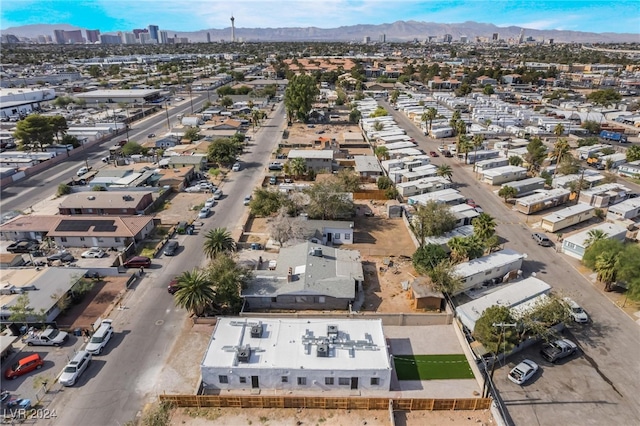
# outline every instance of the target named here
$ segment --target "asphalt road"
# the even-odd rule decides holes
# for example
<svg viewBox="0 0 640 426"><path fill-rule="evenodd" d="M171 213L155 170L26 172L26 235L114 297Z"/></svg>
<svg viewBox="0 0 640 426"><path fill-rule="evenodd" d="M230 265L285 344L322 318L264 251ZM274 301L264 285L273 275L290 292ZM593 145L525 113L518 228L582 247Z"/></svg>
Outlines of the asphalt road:
<svg viewBox="0 0 640 426"><path fill-rule="evenodd" d="M572 326L570 331L583 353L576 362L589 363L590 373L572 376L563 373L563 368L549 368L540 382L549 381L559 388L568 387L577 390L555 400L556 394L539 392L537 382L527 387L517 396L518 401L509 401L511 393L504 396L509 411L516 424L536 424L543 425L559 423L574 424L576 412L590 414L579 417L589 424L610 424L614 418L616 424L638 424L640 417L640 405L637 400L640 393L640 364L635 356L640 350L640 334L636 323L607 299L600 290L578 273L568 261L552 247L540 247L531 238L532 229L527 225L527 217L507 207L493 191L499 189L477 181L470 166L465 166L456 159L440 157L431 159L433 164L448 163L453 171L452 179L462 194L478 203L486 213L495 218L498 225L496 231L505 241L505 246L528 255L523 266L524 277L534 273L541 279L551 285L554 291L577 301L591 315L591 324L584 326ZM441 142L424 136L403 113L396 111L385 101L379 101L425 152L435 151ZM524 400L535 397L537 403L527 404ZM504 368L495 373L506 375L508 370ZM501 382L497 381L499 391L503 389ZM599 389L596 396L590 392Z"/></svg>
<svg viewBox="0 0 640 426"><path fill-rule="evenodd" d="M100 144L86 149L86 153L74 155L67 161L58 164L35 175L9 186L0 188L0 196L2 200L2 213L14 210L24 211L36 203L56 193L58 184L69 181L75 176L78 169L87 163L95 169L105 165L100 160L109 154L109 149L118 141L126 138L126 134L120 134ZM135 122L129 130L129 140L142 143L147 140L147 135L151 133L161 134L167 130L167 111L163 109L148 117ZM191 113L190 99L186 98L179 103L173 102L168 111L171 125L177 124L177 114L181 113L186 115ZM208 99L206 93L193 96L193 105L195 111Z"/></svg>
<svg viewBox="0 0 640 426"><path fill-rule="evenodd" d="M160 373L177 339L187 312L174 306L173 297L167 293L167 284L174 276L204 263L202 248L205 232L218 226L232 230L241 225L237 222L247 208L243 204L243 200L263 177L272 151L280 137L284 120L282 103L252 139L247 152L240 158L244 168L239 172L232 173L222 186L225 196L214 207L214 214L204 220L196 235L179 238L184 247L177 256L154 259L152 267L145 270L145 276L126 297L123 303L124 309L113 311L115 333L113 345L106 356L96 357L83 378L75 388L65 388L57 394L49 409L55 409L58 416L56 420L45 423L64 426L105 425L121 425L135 417L146 403L153 402L162 391Z"/></svg>

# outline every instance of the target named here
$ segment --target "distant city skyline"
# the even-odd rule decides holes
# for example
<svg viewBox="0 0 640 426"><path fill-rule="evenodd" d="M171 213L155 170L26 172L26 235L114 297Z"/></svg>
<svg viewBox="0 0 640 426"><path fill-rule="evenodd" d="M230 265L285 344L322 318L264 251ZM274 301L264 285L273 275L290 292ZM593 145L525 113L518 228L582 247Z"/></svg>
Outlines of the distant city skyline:
<svg viewBox="0 0 640 426"><path fill-rule="evenodd" d="M513 0L506 1L462 0L453 4L444 1L376 0L327 0L320 2L309 0L260 1L238 0L231 2L219 0L139 0L135 2L128 0L96 0L89 2L73 0L16 0L3 3L0 12L0 27L3 31L10 27L37 24L68 24L84 28L98 29L102 32L130 31L134 28L146 28L151 24L156 25L162 30L185 32L229 28L233 15L236 28L314 27L325 28L363 24L375 25L409 20L440 23L459 23L470 21L493 24L500 27L513 26L542 30L560 30L602 33L606 32L640 34L640 7L637 0L620 0L615 2L599 0L543 0L536 2Z"/></svg>

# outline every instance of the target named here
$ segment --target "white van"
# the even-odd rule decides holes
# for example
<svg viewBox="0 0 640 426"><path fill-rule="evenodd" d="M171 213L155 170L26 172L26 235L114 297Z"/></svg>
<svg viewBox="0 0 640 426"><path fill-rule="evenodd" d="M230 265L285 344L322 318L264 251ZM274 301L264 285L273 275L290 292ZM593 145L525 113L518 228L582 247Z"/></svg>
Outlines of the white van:
<svg viewBox="0 0 640 426"><path fill-rule="evenodd" d="M101 354L104 348L110 339L113 333L112 323L112 319L107 319L102 321L101 325L99 327L92 336L85 349L88 352L94 355L98 355Z"/></svg>

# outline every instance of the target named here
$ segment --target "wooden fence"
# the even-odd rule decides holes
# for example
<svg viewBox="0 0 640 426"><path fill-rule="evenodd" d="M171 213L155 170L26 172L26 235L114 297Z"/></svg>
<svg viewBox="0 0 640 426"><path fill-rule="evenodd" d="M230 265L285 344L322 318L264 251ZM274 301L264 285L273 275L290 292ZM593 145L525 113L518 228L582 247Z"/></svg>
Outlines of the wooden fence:
<svg viewBox="0 0 640 426"><path fill-rule="evenodd" d="M394 410L410 411L419 410L435 411L440 410L482 410L490 408L491 398L445 399L397 398L338 397L308 396L304 397L286 396L258 396L240 395L232 396L210 395L171 395L163 394L159 396L161 402L169 403L177 407L211 407L260 408L287 408L332 409L388 410L391 403Z"/></svg>
<svg viewBox="0 0 640 426"><path fill-rule="evenodd" d="M385 190L361 190L353 193L353 200L364 200L368 199L377 200L388 200Z"/></svg>

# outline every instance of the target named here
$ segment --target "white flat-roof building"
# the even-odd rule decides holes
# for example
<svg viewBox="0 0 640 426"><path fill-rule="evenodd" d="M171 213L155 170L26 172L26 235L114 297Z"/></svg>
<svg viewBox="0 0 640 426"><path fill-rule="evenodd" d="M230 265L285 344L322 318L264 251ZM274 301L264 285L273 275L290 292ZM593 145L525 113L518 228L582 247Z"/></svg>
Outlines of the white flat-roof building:
<svg viewBox="0 0 640 426"><path fill-rule="evenodd" d="M409 197L407 201L409 205L421 204L426 205L429 201L433 201L439 204L457 205L462 203L465 201L465 197L458 191L452 188L443 189L443 190L426 193L421 194Z"/></svg>
<svg viewBox="0 0 640 426"><path fill-rule="evenodd" d="M456 313L461 322L471 331L473 331L476 323L486 309L492 306L504 306L520 313L523 311L517 307L548 293L551 289L551 286L544 282L534 277L530 277L525 279L503 287L484 296L478 298L472 301L456 307Z"/></svg>
<svg viewBox="0 0 640 426"><path fill-rule="evenodd" d="M614 221L620 221L629 219L633 219L640 216L640 198L635 198L631 199L628 199L622 202L612 206L608 208L606 219Z"/></svg>
<svg viewBox="0 0 640 426"><path fill-rule="evenodd" d="M322 392L341 389L364 390L389 390L392 369L381 320L347 319L257 318L246 319L222 317L218 319L208 347L201 364L201 373L204 388L210 390L239 389L284 389Z"/></svg>
<svg viewBox="0 0 640 426"><path fill-rule="evenodd" d="M510 249L505 249L486 256L456 265L453 272L461 277L463 281L463 287L455 294L458 294L473 288L477 288L490 281L496 279L501 279L510 272L520 270L525 255Z"/></svg>

